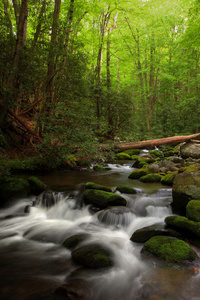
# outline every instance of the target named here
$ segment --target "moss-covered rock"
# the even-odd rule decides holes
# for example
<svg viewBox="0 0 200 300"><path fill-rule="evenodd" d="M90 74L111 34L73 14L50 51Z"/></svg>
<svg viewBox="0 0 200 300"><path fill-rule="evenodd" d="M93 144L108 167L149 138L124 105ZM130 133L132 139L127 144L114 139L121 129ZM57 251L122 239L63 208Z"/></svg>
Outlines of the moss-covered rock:
<svg viewBox="0 0 200 300"><path fill-rule="evenodd" d="M0 202L1 206L3 204L8 200L12 198L16 198L25 197L29 195L30 193L30 185L28 181L24 179L15 177L5 177L0 180Z"/></svg>
<svg viewBox="0 0 200 300"><path fill-rule="evenodd" d="M135 231L131 237L130 239L132 242L143 243L155 236L170 236L180 238L182 237L181 234L174 230L170 228L166 228L166 225L164 224L155 224L153 225L144 227Z"/></svg>
<svg viewBox="0 0 200 300"><path fill-rule="evenodd" d="M173 237L155 236L148 240L145 244L142 249L142 253L148 252L162 259L174 262L179 262L194 261L197 257L197 256L195 252L187 243L183 241Z"/></svg>
<svg viewBox="0 0 200 300"><path fill-rule="evenodd" d="M142 168L144 166L148 166L150 164L155 162L155 160L152 156L148 155L143 155L145 156L140 157L134 162L133 167L136 168Z"/></svg>
<svg viewBox="0 0 200 300"><path fill-rule="evenodd" d="M130 160L131 158L132 157L128 154L124 152L119 152L121 153L116 154L115 159L120 160Z"/></svg>
<svg viewBox="0 0 200 300"><path fill-rule="evenodd" d="M94 167L93 165L93 170L96 171L100 171L105 170L105 167L104 167L100 165L95 165Z"/></svg>
<svg viewBox="0 0 200 300"><path fill-rule="evenodd" d="M112 189L108 187L104 186L91 182L87 182L85 186L86 189L90 189L101 190L109 192L112 192Z"/></svg>
<svg viewBox="0 0 200 300"><path fill-rule="evenodd" d="M139 178L148 174L148 169L146 168L140 168L142 169L138 169L131 172L128 177L130 179L139 179Z"/></svg>
<svg viewBox="0 0 200 300"><path fill-rule="evenodd" d="M131 160L138 160L140 157L137 155L132 155L131 158Z"/></svg>
<svg viewBox="0 0 200 300"><path fill-rule="evenodd" d="M127 202L122 196L101 190L94 190L90 189L92 190L86 190L84 194L84 200L85 204L91 204L97 207L101 208L105 208L109 206L126 206Z"/></svg>
<svg viewBox="0 0 200 300"><path fill-rule="evenodd" d="M150 173L152 174L148 174L139 178L140 181L147 183L160 182L162 177L160 174Z"/></svg>
<svg viewBox="0 0 200 300"><path fill-rule="evenodd" d="M168 185L172 186L173 184L174 179L175 177L178 173L178 171L173 171L175 172L167 172L169 173L164 176L162 176L161 181L162 184Z"/></svg>
<svg viewBox="0 0 200 300"><path fill-rule="evenodd" d="M41 180L40 181L37 177L31 176L33 177L29 177L28 180L28 181L30 185L30 193L37 196L41 194L44 190L45 192L46 186Z"/></svg>
<svg viewBox="0 0 200 300"><path fill-rule="evenodd" d="M117 189L120 193L131 194L135 194L138 192L133 188L129 186L123 185L121 186L117 186L116 191Z"/></svg>
<svg viewBox="0 0 200 300"><path fill-rule="evenodd" d="M97 244L93 244L91 245L87 245L79 248L72 251L72 258L74 262L78 264L87 268L97 269L102 268L110 267L114 264L112 260L111 259L111 255L110 251L106 249L102 246Z"/></svg>
<svg viewBox="0 0 200 300"><path fill-rule="evenodd" d="M128 149L124 151L123 152L131 156L135 155L139 155L139 154L141 150L139 149Z"/></svg>
<svg viewBox="0 0 200 300"><path fill-rule="evenodd" d="M196 172L200 170L200 165L189 165L191 166L187 166L179 168L179 172L178 170L179 173L184 172Z"/></svg>
<svg viewBox="0 0 200 300"><path fill-rule="evenodd" d="M159 157L159 158L163 157L163 152L158 150L149 150L149 154L150 153L152 157L156 158Z"/></svg>
<svg viewBox="0 0 200 300"><path fill-rule="evenodd" d="M99 221L106 224L116 226L128 226L131 222L133 220L133 216L135 216L135 214L133 210L127 207L121 206L116 206L114 207L109 207L106 209L100 211L97 215Z"/></svg>
<svg viewBox="0 0 200 300"><path fill-rule="evenodd" d="M90 236L89 234L83 233L79 233L81 234L76 234L69 237L62 243L63 246L69 249L73 249L77 246L82 242L89 238Z"/></svg>
<svg viewBox="0 0 200 300"><path fill-rule="evenodd" d="M192 221L187 218L183 216L169 216L165 218L165 223L169 226L176 229L181 230L181 232L182 232L187 235L187 234L191 235L191 234L196 237L200 238L200 222L198 222Z"/></svg>
<svg viewBox="0 0 200 300"><path fill-rule="evenodd" d="M200 200L193 200L189 201L186 207L186 212L187 218L193 221L200 222Z"/></svg>
<svg viewBox="0 0 200 300"><path fill-rule="evenodd" d="M172 192L173 198L172 206L174 209L176 213L185 215L185 210L187 203L191 200L197 200L199 199L200 191L200 171L196 171L198 172L184 172L179 174L175 176L173 184Z"/></svg>

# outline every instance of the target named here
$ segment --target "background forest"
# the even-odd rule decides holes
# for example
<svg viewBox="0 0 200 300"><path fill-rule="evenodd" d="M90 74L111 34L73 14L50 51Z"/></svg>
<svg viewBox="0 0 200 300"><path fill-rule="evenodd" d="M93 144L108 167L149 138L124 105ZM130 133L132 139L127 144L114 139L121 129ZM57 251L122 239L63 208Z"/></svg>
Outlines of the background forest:
<svg viewBox="0 0 200 300"><path fill-rule="evenodd" d="M200 0L194 0L81 0L1 0L0 6L0 149L8 148L10 142L19 148L29 143L33 148L39 142L39 147L50 145L65 144L65 151L70 153L72 147L79 146L91 151L91 144L114 139L117 135L121 140L134 141L176 135L192 134L200 131L199 115L200 111L199 91L200 67L199 59L200 53Z"/></svg>

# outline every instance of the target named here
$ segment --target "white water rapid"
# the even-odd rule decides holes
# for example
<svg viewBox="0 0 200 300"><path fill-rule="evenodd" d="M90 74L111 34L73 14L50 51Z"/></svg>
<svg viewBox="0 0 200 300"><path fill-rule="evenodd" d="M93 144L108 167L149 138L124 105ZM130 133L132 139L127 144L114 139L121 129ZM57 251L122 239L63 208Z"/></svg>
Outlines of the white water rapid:
<svg viewBox="0 0 200 300"><path fill-rule="evenodd" d="M140 228L157 223L163 223L165 217L172 214L170 206L171 198L171 189L167 189L162 186L157 186L157 192L149 194L136 186L138 190L137 195L123 195L128 203L127 208L131 210L124 217L127 221L118 220L116 225L112 215L106 217L109 223L105 224L98 219L98 214L91 214L88 206L83 205L79 210L76 205L77 198L60 193L56 195L56 203L50 208L43 207L39 203L35 206L31 205L35 200L34 196L24 199L17 199L12 205L1 210L0 215L0 264L2 277L0 299L11 300L56 299L121 300L150 299L167 299L168 295L174 294L171 299L179 299L176 293L164 292L166 298L162 297L152 298L151 293L156 294L154 284L160 275L156 275L153 282L146 284L154 271L154 263L142 260L140 252L143 245L131 242L130 238L134 231ZM70 250L61 245L69 237L78 233L84 233L89 234L89 238L81 244L99 243L110 249L113 254L114 267L104 270L92 270L84 269L72 262ZM70 282L83 282L86 286L84 296L76 297L71 295L63 298L55 295L54 290L61 285ZM130 172L130 166L124 166L110 165L111 169L107 174L112 174L111 184L125 181L124 177ZM30 205L29 213L23 213L26 205ZM134 186L134 182L130 180L129 185ZM98 180L102 182L102 177ZM174 267L170 265L171 270Z"/></svg>

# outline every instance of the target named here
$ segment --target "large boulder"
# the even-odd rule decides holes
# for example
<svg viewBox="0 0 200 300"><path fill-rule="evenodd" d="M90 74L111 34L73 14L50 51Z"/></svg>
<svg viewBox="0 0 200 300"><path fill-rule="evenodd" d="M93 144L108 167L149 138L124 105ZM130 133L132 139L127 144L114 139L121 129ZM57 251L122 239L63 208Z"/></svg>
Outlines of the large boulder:
<svg viewBox="0 0 200 300"><path fill-rule="evenodd" d="M196 171L198 172L184 172L177 175L174 179L172 191L173 198L172 207L173 207L175 212L181 214L185 214L185 210L186 206L190 200L195 199L193 200L197 200L199 199L200 191L200 171Z"/></svg>
<svg viewBox="0 0 200 300"><path fill-rule="evenodd" d="M121 195L115 194L101 190L95 190L90 189L92 190L86 190L84 196L84 200L85 204L91 204L96 207L101 208L105 208L109 206L126 206L127 202Z"/></svg>
<svg viewBox="0 0 200 300"><path fill-rule="evenodd" d="M155 236L148 240L144 245L142 249L142 253L150 253L160 258L168 261L177 262L181 262L194 261L197 257L196 252L185 242L174 237Z"/></svg>
<svg viewBox="0 0 200 300"><path fill-rule="evenodd" d="M169 216L165 218L165 223L169 226L175 229L180 231L185 235L191 237L197 237L199 240L200 236L200 222L196 222L188 219L188 218L181 216Z"/></svg>
<svg viewBox="0 0 200 300"><path fill-rule="evenodd" d="M180 151L181 157L185 159L190 157L192 158L199 159L200 157L200 145L199 143L187 142L185 143L183 143L180 147Z"/></svg>
<svg viewBox="0 0 200 300"><path fill-rule="evenodd" d="M200 222L200 200L193 200L189 201L189 202L186 207L186 212L187 218L193 221Z"/></svg>
<svg viewBox="0 0 200 300"><path fill-rule="evenodd" d="M157 223L159 224L156 224L144 227L135 231L131 237L130 240L133 242L139 243L143 243L155 236L171 236L179 238L181 238L181 234L176 231L170 228L167 228L167 226L163 224Z"/></svg>
<svg viewBox="0 0 200 300"><path fill-rule="evenodd" d="M9 200L28 196L30 193L30 185L28 181L24 179L15 177L6 177L1 179L0 180L0 205L3 205Z"/></svg>
<svg viewBox="0 0 200 300"><path fill-rule="evenodd" d="M87 268L96 269L104 268L113 266L113 262L111 258L112 255L110 251L102 246L103 245L95 244L91 244L89 245L83 246L72 251L72 260L76 263Z"/></svg>

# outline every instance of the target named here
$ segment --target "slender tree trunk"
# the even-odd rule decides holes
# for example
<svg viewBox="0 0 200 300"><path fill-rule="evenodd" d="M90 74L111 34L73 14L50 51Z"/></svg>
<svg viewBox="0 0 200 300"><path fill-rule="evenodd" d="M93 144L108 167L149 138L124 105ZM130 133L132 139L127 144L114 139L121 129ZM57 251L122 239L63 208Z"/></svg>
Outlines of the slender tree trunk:
<svg viewBox="0 0 200 300"><path fill-rule="evenodd" d="M45 12L46 6L46 0L43 0L42 8L41 8L38 20L38 23L35 34L34 33L34 38L31 45L31 53L35 52L34 51L34 49L36 45L41 31L42 19Z"/></svg>
<svg viewBox="0 0 200 300"><path fill-rule="evenodd" d="M24 43L24 33L26 20L27 18L28 0L22 0L20 10L19 18L18 23L17 38L14 57L13 60L13 64L12 69L9 76L7 84L7 91L0 101L0 113L1 111L0 120L0 127L2 127L5 119L7 115L9 105L18 97L13 92L16 85L16 78L21 56Z"/></svg>
<svg viewBox="0 0 200 300"><path fill-rule="evenodd" d="M4 0L3 0L4 8L4 13L6 17L7 21L7 24L9 25L7 25L10 31L11 36L13 37L13 29L12 22L9 15L8 10L8 1Z"/></svg>

